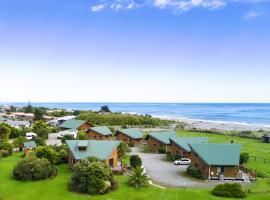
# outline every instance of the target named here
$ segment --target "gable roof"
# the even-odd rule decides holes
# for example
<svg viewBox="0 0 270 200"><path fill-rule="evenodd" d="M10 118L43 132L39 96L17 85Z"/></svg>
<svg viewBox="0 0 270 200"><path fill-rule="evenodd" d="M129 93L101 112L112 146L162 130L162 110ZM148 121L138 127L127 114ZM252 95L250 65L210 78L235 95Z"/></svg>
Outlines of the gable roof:
<svg viewBox="0 0 270 200"><path fill-rule="evenodd" d="M114 149L117 148L120 143L119 141L111 141L95 140L66 140L66 143L72 154L75 159L78 160L84 159L88 157L95 157L99 159L104 160L109 156L110 156ZM78 142L80 146L82 142L83 141L84 144L83 145L87 144L87 149L84 151L79 151L77 147L78 147Z"/></svg>
<svg viewBox="0 0 270 200"><path fill-rule="evenodd" d="M191 150L191 149L189 145L190 144L204 143L208 143L208 137L173 137L175 138L170 138L170 141L175 143L178 146L188 152L192 151Z"/></svg>
<svg viewBox="0 0 270 200"><path fill-rule="evenodd" d="M73 129L77 129L87 121L82 120L72 119L66 121L59 126L62 128Z"/></svg>
<svg viewBox="0 0 270 200"><path fill-rule="evenodd" d="M222 165L226 166L239 165L241 145L239 144L190 144L191 149L207 164L210 165Z"/></svg>
<svg viewBox="0 0 270 200"><path fill-rule="evenodd" d="M88 130L91 130L97 133L105 136L108 135L112 135L112 133L110 129L106 126L98 126L96 127L92 127Z"/></svg>
<svg viewBox="0 0 270 200"><path fill-rule="evenodd" d="M35 141L28 141L24 142L24 147L27 148L35 148L36 146L36 145Z"/></svg>
<svg viewBox="0 0 270 200"><path fill-rule="evenodd" d="M176 137L176 132L158 132L156 133L150 133L147 135L147 139L150 136L155 139L159 141L164 144L170 144L170 138L172 138Z"/></svg>
<svg viewBox="0 0 270 200"><path fill-rule="evenodd" d="M116 131L119 132L125 135L134 139L141 139L143 136L142 132L138 129L132 128L128 128L130 129L120 129Z"/></svg>

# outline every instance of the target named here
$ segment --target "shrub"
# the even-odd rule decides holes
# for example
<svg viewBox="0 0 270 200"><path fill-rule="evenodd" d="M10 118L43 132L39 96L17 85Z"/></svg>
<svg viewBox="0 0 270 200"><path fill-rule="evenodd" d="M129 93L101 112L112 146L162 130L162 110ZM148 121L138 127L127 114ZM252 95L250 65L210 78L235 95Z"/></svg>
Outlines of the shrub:
<svg viewBox="0 0 270 200"><path fill-rule="evenodd" d="M36 148L35 153L36 151L36 156L40 158L45 158L47 159L53 164L57 163L57 156L58 156L56 152L52 147L48 146L40 146Z"/></svg>
<svg viewBox="0 0 270 200"><path fill-rule="evenodd" d="M172 154L170 153L172 152L168 152L166 153L167 161L174 161L174 158Z"/></svg>
<svg viewBox="0 0 270 200"><path fill-rule="evenodd" d="M69 140L74 140L74 137L71 135L64 135L61 139L62 144L63 144L67 143L64 141Z"/></svg>
<svg viewBox="0 0 270 200"><path fill-rule="evenodd" d="M110 168L103 163L104 162L96 161L90 161L86 159L84 159L77 163L74 167L74 171L69 184L69 188L70 190L82 193L86 193L94 195L95 194L104 194L114 190L118 188L118 184L117 183L113 178L113 174Z"/></svg>
<svg viewBox="0 0 270 200"><path fill-rule="evenodd" d="M154 151L152 150L146 145L144 145L143 148L143 152L146 153L150 153Z"/></svg>
<svg viewBox="0 0 270 200"><path fill-rule="evenodd" d="M269 175L266 173L261 171L257 171L257 173L256 171L257 177L264 178L269 178Z"/></svg>
<svg viewBox="0 0 270 200"><path fill-rule="evenodd" d="M158 151L159 154L162 154L166 153L165 149L163 148L159 148Z"/></svg>
<svg viewBox="0 0 270 200"><path fill-rule="evenodd" d="M245 152L242 152L240 155L240 164L244 164L244 163L248 162L249 158L249 153Z"/></svg>
<svg viewBox="0 0 270 200"><path fill-rule="evenodd" d="M238 183L229 184L231 183L224 183L226 184L222 184L218 185L213 189L212 194L216 196L226 197L237 198L245 198L246 196L246 194L242 189L241 185Z"/></svg>
<svg viewBox="0 0 270 200"><path fill-rule="evenodd" d="M128 145L130 147L134 147L134 142L129 142Z"/></svg>
<svg viewBox="0 0 270 200"><path fill-rule="evenodd" d="M13 149L12 145L8 142L0 139L0 150L6 150L10 153L8 154L11 155L13 150Z"/></svg>
<svg viewBox="0 0 270 200"><path fill-rule="evenodd" d="M7 150L0 150L0 153L1 157L6 157L10 156L10 152Z"/></svg>
<svg viewBox="0 0 270 200"><path fill-rule="evenodd" d="M202 174L202 172L197 168L191 165L187 168L187 173L191 176L198 179L204 180L205 178Z"/></svg>
<svg viewBox="0 0 270 200"><path fill-rule="evenodd" d="M142 162L141 158L137 155L131 155L130 158L130 166L134 168L142 166Z"/></svg>
<svg viewBox="0 0 270 200"><path fill-rule="evenodd" d="M35 136L34 140L37 146L44 146L45 144L45 142L42 138L36 137Z"/></svg>
<svg viewBox="0 0 270 200"><path fill-rule="evenodd" d="M16 179L21 180L38 180L56 176L57 175L57 171L56 167L51 164L50 161L44 158L40 159L33 155L29 155L27 156L21 160L19 160L17 164L13 170L13 174Z"/></svg>
<svg viewBox="0 0 270 200"><path fill-rule="evenodd" d="M148 181L149 179L148 177L144 172L143 168L142 168L138 166L135 169L134 167L133 173L130 177L129 175L129 181L128 179L129 184L137 188L140 187L148 185Z"/></svg>

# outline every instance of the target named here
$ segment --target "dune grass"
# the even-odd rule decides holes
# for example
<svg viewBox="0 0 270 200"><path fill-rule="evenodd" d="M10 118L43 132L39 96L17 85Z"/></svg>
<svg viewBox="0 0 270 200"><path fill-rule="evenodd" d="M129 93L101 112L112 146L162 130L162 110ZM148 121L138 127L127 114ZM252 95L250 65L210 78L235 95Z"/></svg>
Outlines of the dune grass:
<svg viewBox="0 0 270 200"><path fill-rule="evenodd" d="M96 196L89 196L71 192L66 188L71 175L71 172L68 165L60 165L57 177L48 180L29 182L23 182L12 179L12 170L17 161L21 158L22 154L18 153L15 153L11 156L0 160L0 200L37 200L35 199L45 200L63 199L68 200L82 200L86 199L97 200L139 200L143 199L152 200L192 200L196 199L205 200L212 200L229 199L227 198L220 198L211 195L211 188L202 189L196 188L192 189L174 188L161 189L153 187L146 187L138 189L129 186L127 182L127 177L123 176L117 176L116 178L119 183L119 189L116 191L106 195ZM269 156L270 150L270 145L260 143L260 141L250 139L218 135L206 134L187 132L178 132L179 135L186 136L208 136L210 142L230 142L232 138L235 143L243 143L243 150L250 152L251 155L260 155L265 157ZM258 179L256 182L244 188L244 190L252 190L248 195L247 200L266 200L270 199L270 179ZM260 162L254 161L251 159L247 166L257 168L270 172L270 168L269 164L265 164Z"/></svg>

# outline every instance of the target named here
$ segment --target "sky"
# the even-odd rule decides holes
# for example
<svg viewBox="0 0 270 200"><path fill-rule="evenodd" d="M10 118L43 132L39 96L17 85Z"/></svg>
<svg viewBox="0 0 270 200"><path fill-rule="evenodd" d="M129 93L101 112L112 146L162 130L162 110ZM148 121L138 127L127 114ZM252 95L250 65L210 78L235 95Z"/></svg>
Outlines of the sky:
<svg viewBox="0 0 270 200"><path fill-rule="evenodd" d="M270 102L270 0L89 0L0 0L0 102L154 102Z"/></svg>

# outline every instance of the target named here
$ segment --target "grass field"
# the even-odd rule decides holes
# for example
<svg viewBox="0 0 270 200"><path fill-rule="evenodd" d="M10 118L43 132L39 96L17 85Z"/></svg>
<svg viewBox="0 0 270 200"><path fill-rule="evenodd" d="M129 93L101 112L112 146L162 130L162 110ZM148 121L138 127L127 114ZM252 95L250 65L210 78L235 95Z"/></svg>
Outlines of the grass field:
<svg viewBox="0 0 270 200"><path fill-rule="evenodd" d="M116 177L120 185L118 190L110 194L99 196L91 196L74 193L67 190L67 184L70 178L71 173L67 165L63 165L59 166L59 171L58 176L53 179L43 180L45 181L25 182L17 181L12 178L12 170L17 161L21 158L21 154L16 153L9 157L3 158L0 162L0 199L7 200L34 200L38 199L45 200L56 200L60 199L71 200L81 200L85 199L102 200L123 200L121 199L138 200L144 199L151 200L192 200L196 199L205 200L210 200L229 199L227 198L219 198L211 195L211 189L186 189L180 188L176 189L174 188L160 189L153 187L147 187L139 189L135 189L127 185L127 177L123 176L118 176ZM264 157L269 156L270 150L270 145L263 144L256 140L218 135L184 132L178 132L179 135L193 135L208 136L211 143L212 142L230 142L232 138L237 143L243 143L243 150L250 152L251 155L260 155ZM247 200L266 200L270 199L270 179L258 179L255 183L245 188L245 190L250 189L252 192L248 196ZM249 167L258 168L261 170L266 170L269 174L270 170L270 163L266 164L252 160L246 165Z"/></svg>

